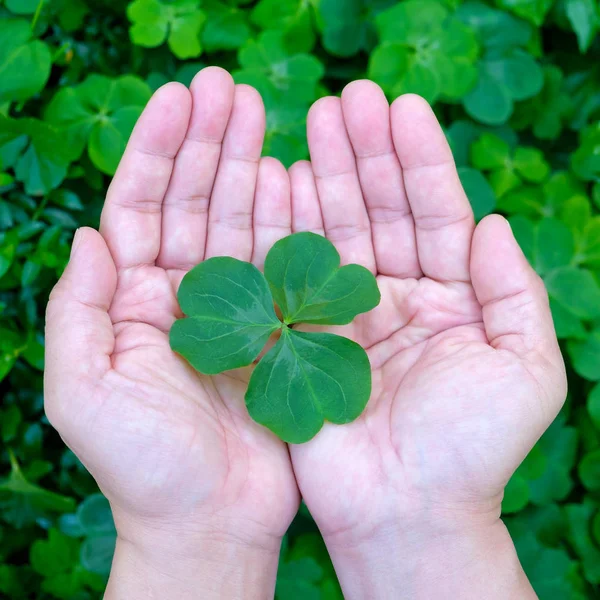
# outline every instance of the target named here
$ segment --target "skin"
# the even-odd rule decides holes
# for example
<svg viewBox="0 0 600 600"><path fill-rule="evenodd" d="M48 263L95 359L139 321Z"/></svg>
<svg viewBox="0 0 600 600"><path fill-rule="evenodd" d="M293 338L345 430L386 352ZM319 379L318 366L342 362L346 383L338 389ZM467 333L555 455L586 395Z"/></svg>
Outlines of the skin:
<svg viewBox="0 0 600 600"><path fill-rule="evenodd" d="M226 71L212 67L200 71L189 88L169 83L154 95L137 125L107 195L99 233L87 227L77 232L69 265L52 294L47 314L46 411L52 424L88 468L111 503L118 532L117 548L106 598L272 598L280 541L297 509L300 490L327 543L346 598L534 598L499 515L504 484L561 408L567 390L564 370L543 285L522 254L505 219L489 216L476 227L442 131L427 103L413 95L402 96L390 107L379 87L363 80L348 85L340 98L321 98L309 112L308 135L312 164L300 161L287 172L276 159L260 157L264 128L264 110L258 94L246 85L235 86ZM344 263L359 262L376 273L382 294L381 305L349 326L330 329L356 340L367 349L373 370L373 394L363 415L349 426L326 426L311 442L289 448L249 418L242 401L250 369L209 377L200 376L169 349L168 330L179 313L175 292L184 273L206 257L228 254L261 266L272 243L295 230L325 234L337 247Z"/></svg>

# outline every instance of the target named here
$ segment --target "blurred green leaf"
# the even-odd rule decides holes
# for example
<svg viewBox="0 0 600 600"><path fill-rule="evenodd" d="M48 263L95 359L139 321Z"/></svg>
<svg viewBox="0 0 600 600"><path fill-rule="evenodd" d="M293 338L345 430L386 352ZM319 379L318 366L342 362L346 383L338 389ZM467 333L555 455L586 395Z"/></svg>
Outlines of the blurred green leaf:
<svg viewBox="0 0 600 600"><path fill-rule="evenodd" d="M191 58L199 56L202 52L200 41L200 33L207 17L205 13L199 8L200 0L173 0L169 2L160 0L135 0L127 7L127 15L131 22L130 35L134 44L149 48L156 47L167 41L169 47L175 56L181 59Z"/></svg>
<svg viewBox="0 0 600 600"><path fill-rule="evenodd" d="M566 14L577 36L579 48L582 53L586 52L589 48L595 36L600 28L600 9L597 2L593 0L565 0Z"/></svg>
<svg viewBox="0 0 600 600"><path fill-rule="evenodd" d="M27 21L19 19L12 20L2 20L0 28L0 80L2 84L0 88L0 103L26 100L43 89L50 75L51 61L50 51L44 42L37 40L31 40L32 34L30 25ZM24 0L12 0L13 7Z"/></svg>
<svg viewBox="0 0 600 600"><path fill-rule="evenodd" d="M71 155L75 159L79 157L86 146L92 163L101 171L108 174L114 173L134 125L151 93L146 83L136 77L128 75L113 79L99 75L90 75L84 82L74 88L64 88L57 93L46 108L45 119L56 127L64 131L68 139Z"/></svg>

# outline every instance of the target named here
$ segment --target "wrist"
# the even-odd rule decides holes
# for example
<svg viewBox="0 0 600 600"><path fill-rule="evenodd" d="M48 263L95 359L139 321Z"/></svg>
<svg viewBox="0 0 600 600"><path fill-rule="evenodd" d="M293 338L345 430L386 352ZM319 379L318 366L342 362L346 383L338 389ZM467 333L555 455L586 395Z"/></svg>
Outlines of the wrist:
<svg viewBox="0 0 600 600"><path fill-rule="evenodd" d="M215 528L187 531L178 530L160 531L144 529L130 530L123 536L119 531L110 577L105 596L107 600L159 598L180 598L184 600L221 598L236 599L263 599L273 598L281 539L246 536L243 528L221 527L215 522Z"/></svg>
<svg viewBox="0 0 600 600"><path fill-rule="evenodd" d="M525 600L536 597L521 567L513 543L503 522L498 518L493 521L472 523L457 522L456 526L437 522L390 523L374 532L372 536L352 541L346 536L329 536L326 543L347 600L368 598L374 600L392 598L417 600L428 599L462 598L515 599Z"/></svg>

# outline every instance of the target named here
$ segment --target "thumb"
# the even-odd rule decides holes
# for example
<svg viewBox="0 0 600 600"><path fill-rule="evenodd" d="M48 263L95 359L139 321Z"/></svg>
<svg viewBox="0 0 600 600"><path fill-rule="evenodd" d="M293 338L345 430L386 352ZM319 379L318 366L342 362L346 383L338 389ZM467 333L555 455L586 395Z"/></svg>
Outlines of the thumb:
<svg viewBox="0 0 600 600"><path fill-rule="evenodd" d="M72 407L71 402L85 401L85 384L94 382L104 375L111 367L110 357L113 351L114 341L113 327L108 312L116 288L117 276L114 263L104 239L96 230L87 227L77 230L74 239L69 262L62 276L51 293L46 313L46 339L44 389L46 414L53 424L60 426L61 416Z"/></svg>
<svg viewBox="0 0 600 600"><path fill-rule="evenodd" d="M566 395L566 382L564 364L556 336L546 290L543 282L528 262L515 239L508 221L499 215L490 215L481 221L474 232L471 251L471 278L475 293L482 307L484 324L488 340L492 347L509 351L518 356L527 363L528 370L533 374L550 396L556 396L557 412Z"/></svg>

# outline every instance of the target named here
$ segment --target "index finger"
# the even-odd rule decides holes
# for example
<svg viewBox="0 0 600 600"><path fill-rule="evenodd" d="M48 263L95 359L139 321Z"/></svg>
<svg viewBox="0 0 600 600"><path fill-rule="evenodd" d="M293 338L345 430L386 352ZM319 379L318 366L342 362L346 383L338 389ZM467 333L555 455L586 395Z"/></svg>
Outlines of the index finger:
<svg viewBox="0 0 600 600"><path fill-rule="evenodd" d="M138 119L116 173L110 185L102 213L100 230L107 243L118 270L145 264L154 264L160 248L162 203L171 177L174 160L186 134L191 111L191 98L189 90L180 83L169 83L157 90Z"/></svg>

